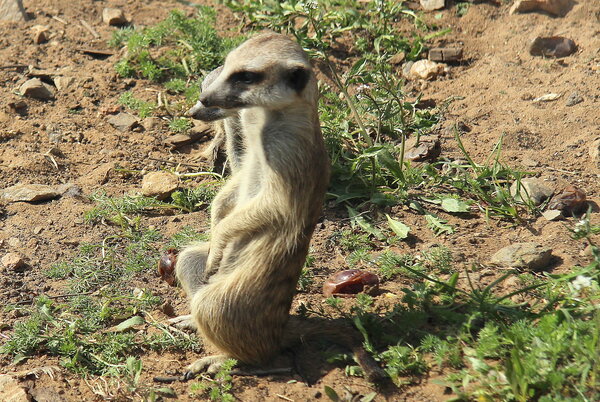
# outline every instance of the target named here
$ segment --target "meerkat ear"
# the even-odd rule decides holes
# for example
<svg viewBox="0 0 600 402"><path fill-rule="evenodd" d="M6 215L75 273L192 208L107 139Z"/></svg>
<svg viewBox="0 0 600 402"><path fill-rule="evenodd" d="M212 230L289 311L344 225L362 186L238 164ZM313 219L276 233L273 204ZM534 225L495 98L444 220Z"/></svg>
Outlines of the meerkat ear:
<svg viewBox="0 0 600 402"><path fill-rule="evenodd" d="M288 80L290 87L294 89L298 93L302 91L306 86L310 78L310 71L302 66L298 66L300 67L295 67L290 70L288 76Z"/></svg>

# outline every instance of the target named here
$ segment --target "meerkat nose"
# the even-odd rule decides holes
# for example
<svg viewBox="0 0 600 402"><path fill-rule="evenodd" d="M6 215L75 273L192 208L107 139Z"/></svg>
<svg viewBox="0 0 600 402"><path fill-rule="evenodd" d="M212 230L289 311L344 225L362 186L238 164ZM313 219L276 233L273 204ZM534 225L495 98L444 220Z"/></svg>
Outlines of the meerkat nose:
<svg viewBox="0 0 600 402"><path fill-rule="evenodd" d="M186 112L186 116L191 117L192 117L198 113L198 112L206 107L201 101L198 101L193 107Z"/></svg>

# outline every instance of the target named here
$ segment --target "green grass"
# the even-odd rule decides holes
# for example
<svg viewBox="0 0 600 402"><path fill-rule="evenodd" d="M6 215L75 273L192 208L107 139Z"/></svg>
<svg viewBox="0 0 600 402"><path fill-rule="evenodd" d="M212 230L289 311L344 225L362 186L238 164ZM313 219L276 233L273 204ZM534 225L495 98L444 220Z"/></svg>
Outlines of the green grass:
<svg viewBox="0 0 600 402"><path fill-rule="evenodd" d="M28 318L16 323L9 340L1 346L0 353L12 355L16 363L41 354L59 356L64 367L81 375L94 374L99 375L122 376L126 371L128 358L139 356L148 351L199 349L199 342L195 337L173 331L153 318L151 311L163 302L146 289L135 289L132 285L133 280L141 274L155 276L156 262L160 254L162 238L157 232L146 230L138 232L132 229L106 238L99 244L83 244L76 258L55 264L46 272L49 278L67 280L66 293L58 297L39 296L31 307L9 306L9 309L17 309ZM151 327L157 330L148 331Z"/></svg>

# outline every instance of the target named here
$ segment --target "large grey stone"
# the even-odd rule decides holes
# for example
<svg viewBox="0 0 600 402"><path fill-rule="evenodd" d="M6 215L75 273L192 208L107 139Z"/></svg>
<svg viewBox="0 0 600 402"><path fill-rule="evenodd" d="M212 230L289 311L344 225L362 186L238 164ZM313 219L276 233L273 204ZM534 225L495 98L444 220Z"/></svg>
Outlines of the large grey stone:
<svg viewBox="0 0 600 402"><path fill-rule="evenodd" d="M53 199L58 197L70 189L74 185L70 184L57 185L59 186L37 184L19 184L0 190L0 199L10 202L38 202Z"/></svg>
<svg viewBox="0 0 600 402"><path fill-rule="evenodd" d="M501 249L494 254L491 258L491 263L500 266L528 269L534 271L540 271L547 267L550 263L552 258L551 249L532 242L526 243L516 243Z"/></svg>
<svg viewBox="0 0 600 402"><path fill-rule="evenodd" d="M22 386L18 380L12 376L7 374L0 374L0 401L9 402L27 402L32 401L26 390L24 386Z"/></svg>
<svg viewBox="0 0 600 402"><path fill-rule="evenodd" d="M138 119L134 116L128 113L118 113L120 114L110 116L107 120L109 124L110 124L116 128L121 131L127 131L138 125L139 123Z"/></svg>
<svg viewBox="0 0 600 402"><path fill-rule="evenodd" d="M427 11L431 11L441 9L445 7L445 0L420 0L420 3L423 9Z"/></svg>
<svg viewBox="0 0 600 402"><path fill-rule="evenodd" d="M25 10L22 4L22 0L0 0L0 20L7 21L24 21L26 18Z"/></svg>
<svg viewBox="0 0 600 402"><path fill-rule="evenodd" d="M510 187L510 194L518 201L526 202L530 200L536 205L539 205L547 199L551 197L554 192L543 180L536 178L525 178L520 181L520 185L516 180Z"/></svg>
<svg viewBox="0 0 600 402"><path fill-rule="evenodd" d="M118 26L127 24L128 22L121 9L113 8L104 8L103 11L102 16L104 23L113 26Z"/></svg>
<svg viewBox="0 0 600 402"><path fill-rule="evenodd" d="M32 78L21 85L20 92L25 96L37 99L44 100L50 100L54 99L54 92L53 87L45 83L38 78Z"/></svg>

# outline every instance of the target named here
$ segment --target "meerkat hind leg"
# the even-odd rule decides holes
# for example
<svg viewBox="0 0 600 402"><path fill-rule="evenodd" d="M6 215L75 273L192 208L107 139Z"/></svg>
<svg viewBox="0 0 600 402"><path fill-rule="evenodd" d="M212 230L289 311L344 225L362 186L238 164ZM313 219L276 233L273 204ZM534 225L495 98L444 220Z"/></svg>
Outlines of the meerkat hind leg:
<svg viewBox="0 0 600 402"><path fill-rule="evenodd" d="M223 364L228 358L226 355L213 355L198 359L195 362L188 366L186 371L184 374L184 378L188 380L193 378L201 372L205 372L210 375L216 374L221 368Z"/></svg>
<svg viewBox="0 0 600 402"><path fill-rule="evenodd" d="M207 281L211 274L206 271L206 264L209 248L209 243L197 243L186 247L178 256L175 272L177 279L190 299ZM197 324L190 314L176 317L167 321L172 325L180 329L186 329L197 330Z"/></svg>

